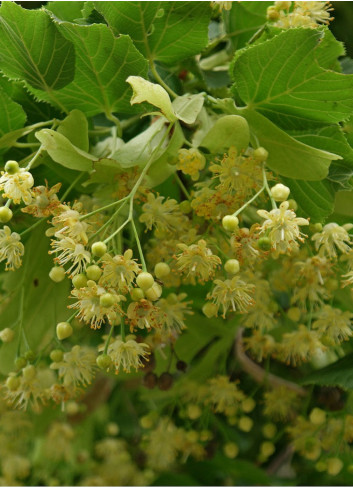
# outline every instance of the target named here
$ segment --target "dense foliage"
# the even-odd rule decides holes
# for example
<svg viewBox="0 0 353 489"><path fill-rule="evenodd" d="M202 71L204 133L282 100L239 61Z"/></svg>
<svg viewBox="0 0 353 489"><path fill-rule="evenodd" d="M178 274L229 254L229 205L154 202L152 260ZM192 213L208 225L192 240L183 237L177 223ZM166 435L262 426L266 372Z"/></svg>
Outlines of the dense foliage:
<svg viewBox="0 0 353 489"><path fill-rule="evenodd" d="M327 2L135 2L54 1L31 10L5 0L0 7L0 193L0 325L0 451L1 485L342 485L353 482L352 448L353 436L352 358L353 210L353 63L329 28L335 11Z"/></svg>

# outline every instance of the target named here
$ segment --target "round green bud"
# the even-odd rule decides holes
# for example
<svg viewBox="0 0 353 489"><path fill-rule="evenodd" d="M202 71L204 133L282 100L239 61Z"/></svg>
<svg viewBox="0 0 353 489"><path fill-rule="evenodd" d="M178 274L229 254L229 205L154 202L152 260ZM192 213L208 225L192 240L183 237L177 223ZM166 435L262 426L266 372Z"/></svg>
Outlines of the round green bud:
<svg viewBox="0 0 353 489"><path fill-rule="evenodd" d="M79 289L87 286L87 278L85 274L80 273L80 274L75 275L72 280L72 283L76 289Z"/></svg>
<svg viewBox="0 0 353 489"><path fill-rule="evenodd" d="M145 295L147 299L151 301L155 301L159 299L162 294L162 288L156 281L152 286L152 287L147 290L145 290Z"/></svg>
<svg viewBox="0 0 353 489"><path fill-rule="evenodd" d="M106 293L100 296L100 306L108 308L109 307L113 306L117 301L117 297L114 295L110 293Z"/></svg>
<svg viewBox="0 0 353 489"><path fill-rule="evenodd" d="M320 223L310 223L309 227L310 231L314 233L321 232L323 228L322 224Z"/></svg>
<svg viewBox="0 0 353 489"><path fill-rule="evenodd" d="M288 200L289 208L290 209L294 211L297 211L298 207L297 203L294 199L290 199Z"/></svg>
<svg viewBox="0 0 353 489"><path fill-rule="evenodd" d="M237 217L233 215L227 215L223 217L222 221L222 225L224 229L230 232L232 232L238 229L239 221Z"/></svg>
<svg viewBox="0 0 353 489"><path fill-rule="evenodd" d="M57 349L50 351L50 359L54 362L61 362L64 354L62 350Z"/></svg>
<svg viewBox="0 0 353 489"><path fill-rule="evenodd" d="M325 472L327 469L327 465L326 461L320 460L315 464L315 469L319 472Z"/></svg>
<svg viewBox="0 0 353 489"><path fill-rule="evenodd" d="M265 251L270 251L272 246L272 244L271 240L267 237L260 237L258 241L258 246L260 250Z"/></svg>
<svg viewBox="0 0 353 489"><path fill-rule="evenodd" d="M73 332L73 329L69 322L61 322L57 324L56 329L56 333L59 340L63 340L71 336Z"/></svg>
<svg viewBox="0 0 353 489"><path fill-rule="evenodd" d="M154 272L155 276L159 279L161 279L169 274L171 270L168 264L164 262L160 262L156 264L154 268Z"/></svg>
<svg viewBox="0 0 353 489"><path fill-rule="evenodd" d="M149 289L153 286L154 282L154 278L153 277L150 273L146 272L142 272L137 276L136 281L137 285L144 291L148 290Z"/></svg>
<svg viewBox="0 0 353 489"><path fill-rule="evenodd" d="M241 431L248 432L252 429L253 425L253 421L250 417L246 416L243 416L239 419L238 426Z"/></svg>
<svg viewBox="0 0 353 489"><path fill-rule="evenodd" d="M6 385L9 390L12 391L16 391L19 387L21 382L19 378L15 376L9 376L6 381Z"/></svg>
<svg viewBox="0 0 353 489"><path fill-rule="evenodd" d="M8 160L10 161L7 161L4 168L6 170L4 171L11 175L12 175L18 172L19 170L19 163L13 160Z"/></svg>
<svg viewBox="0 0 353 489"><path fill-rule="evenodd" d="M288 197L290 193L290 188L280 183L278 183L270 189L271 194L273 198L277 201L283 202L283 201L287 200Z"/></svg>
<svg viewBox="0 0 353 489"><path fill-rule="evenodd" d="M256 404L254 400L254 399L249 397L243 401L241 407L242 405L242 410L247 413L251 412L255 408Z"/></svg>
<svg viewBox="0 0 353 489"><path fill-rule="evenodd" d="M113 422L109 422L106 427L107 434L110 436L116 436L119 434L120 430L119 426L118 424Z"/></svg>
<svg viewBox="0 0 353 489"><path fill-rule="evenodd" d="M216 316L218 311L218 308L216 304L209 302L207 302L203 305L202 310L202 311L206 317L210 318Z"/></svg>
<svg viewBox="0 0 353 489"><path fill-rule="evenodd" d="M226 457L232 459L236 458L239 452L239 449L237 445L233 442L227 442L223 447L223 451Z"/></svg>
<svg viewBox="0 0 353 489"><path fill-rule="evenodd" d="M27 360L23 357L17 357L15 361L15 366L17 370L21 370L23 368L27 365Z"/></svg>
<svg viewBox="0 0 353 489"><path fill-rule="evenodd" d="M187 415L189 419L194 420L198 419L202 415L202 411L200 407L198 405L194 404L191 404L187 406Z"/></svg>
<svg viewBox="0 0 353 489"><path fill-rule="evenodd" d="M272 442L264 441L260 446L260 452L263 457L267 458L271 456L275 451L275 446Z"/></svg>
<svg viewBox="0 0 353 489"><path fill-rule="evenodd" d="M91 250L93 255L98 257L102 257L106 252L107 250L107 246L104 242L100 241L92 244Z"/></svg>
<svg viewBox="0 0 353 489"><path fill-rule="evenodd" d="M185 214L189 214L191 212L192 208L190 202L188 200L184 200L179 204L179 208L182 213Z"/></svg>
<svg viewBox="0 0 353 489"><path fill-rule="evenodd" d="M298 322L300 320L301 316L301 310L297 307L292 307L287 310L287 315L290 320L294 322Z"/></svg>
<svg viewBox="0 0 353 489"><path fill-rule="evenodd" d="M263 162L267 160L268 156L268 152L265 148L261 147L254 149L253 155L254 159L255 159L260 162Z"/></svg>
<svg viewBox="0 0 353 489"><path fill-rule="evenodd" d="M331 458L327 459L327 473L332 476L336 476L342 469L344 464L343 464L342 460L336 457Z"/></svg>
<svg viewBox="0 0 353 489"><path fill-rule="evenodd" d="M1 223L5 223L9 222L12 218L13 217L13 213L11 209L6 206L2 206L1 208L0 206L0 221Z"/></svg>
<svg viewBox="0 0 353 489"><path fill-rule="evenodd" d="M9 328L4 328L0 333L0 340L5 343L9 343L13 340L14 336L14 332L13 330Z"/></svg>
<svg viewBox="0 0 353 489"><path fill-rule="evenodd" d="M87 266L86 273L87 277L89 280L98 281L102 274L102 271L100 267L96 265L92 265L88 267Z"/></svg>
<svg viewBox="0 0 353 489"><path fill-rule="evenodd" d="M230 259L225 263L224 268L227 273L234 275L238 273L240 269L240 265L238 260L234 259Z"/></svg>
<svg viewBox="0 0 353 489"><path fill-rule="evenodd" d="M135 288L131 290L130 295L132 299L132 300L137 302L144 298L145 296L143 290L140 288Z"/></svg>
<svg viewBox="0 0 353 489"><path fill-rule="evenodd" d="M96 362L99 368L100 368L103 370L107 370L112 364L112 359L109 355L105 354L102 354L97 357Z"/></svg>
<svg viewBox="0 0 353 489"><path fill-rule="evenodd" d="M310 422L315 425L320 425L326 422L326 412L319 408L315 407L311 412L309 416Z"/></svg>
<svg viewBox="0 0 353 489"><path fill-rule="evenodd" d="M27 365L27 366L23 368L22 373L23 377L27 380L31 380L32 379L36 376L36 371L37 373L36 367L33 365Z"/></svg>
<svg viewBox="0 0 353 489"><path fill-rule="evenodd" d="M33 362L36 358L36 354L31 350L27 350L29 351L25 352L24 356L25 358L28 362Z"/></svg>
<svg viewBox="0 0 353 489"><path fill-rule="evenodd" d="M62 267L55 266L50 270L49 275L50 279L55 282L58 283L64 280L65 276L66 276L65 269Z"/></svg>
<svg viewBox="0 0 353 489"><path fill-rule="evenodd" d="M269 6L267 10L267 19L271 21L275 21L279 19L280 15L278 11L275 6Z"/></svg>
<svg viewBox="0 0 353 489"><path fill-rule="evenodd" d="M276 426L272 423L266 423L262 428L262 432L265 438L271 439L276 435L277 431L277 430Z"/></svg>

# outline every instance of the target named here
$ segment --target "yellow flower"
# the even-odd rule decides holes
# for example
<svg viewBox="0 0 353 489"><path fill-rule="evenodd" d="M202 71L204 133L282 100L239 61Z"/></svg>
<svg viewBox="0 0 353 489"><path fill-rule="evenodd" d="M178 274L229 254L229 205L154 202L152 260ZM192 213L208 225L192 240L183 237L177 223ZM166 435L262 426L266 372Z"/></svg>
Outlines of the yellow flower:
<svg viewBox="0 0 353 489"><path fill-rule="evenodd" d="M61 204L56 194L61 189L61 183L58 183L50 189L46 186L42 186L34 187L32 191L33 200L31 204L21 209L22 212L30 214L36 217L47 217L55 211Z"/></svg>
<svg viewBox="0 0 353 489"><path fill-rule="evenodd" d="M199 278L202 283L213 277L216 269L221 263L220 258L212 253L212 251L207 247L207 243L203 240L199 240L197 244L188 245L184 244L178 244L178 246L183 252L176 256L177 260L177 266L182 273L186 273L192 277Z"/></svg>
<svg viewBox="0 0 353 489"><path fill-rule="evenodd" d="M297 249L297 245L296 240L303 241L302 234L299 229L299 226L309 225L309 220L302 218L298 218L293 210L289 210L289 205L288 201L284 201L280 205L278 209L274 209L269 212L265 210L258 210L257 213L265 219L261 227L260 233L267 233L272 243L273 248L280 253L286 253Z"/></svg>
<svg viewBox="0 0 353 489"><path fill-rule="evenodd" d="M331 259L337 258L337 249L344 254L349 253L351 249L350 245L351 243L351 239L347 231L344 227L340 226L336 223L329 223L325 225L320 233L315 233L312 237L312 241L314 241L315 247L319 252L319 256L326 256Z"/></svg>
<svg viewBox="0 0 353 489"><path fill-rule="evenodd" d="M122 311L118 303L121 300L125 300L124 296L115 296L116 300L113 304L108 307L101 305L100 298L107 293L107 290L93 281L89 280L86 287L71 290L72 296L78 298L77 302L68 307L79 310L77 317L87 323L90 323L91 328L98 329L102 326L102 324L106 319L111 324L115 324L120 317Z"/></svg>
<svg viewBox="0 0 353 489"><path fill-rule="evenodd" d="M127 310L127 316L129 320L130 324L130 329L132 333L136 328L151 330L153 328L161 328L163 325L166 317L164 312L147 300L143 299L137 302L131 302Z"/></svg>
<svg viewBox="0 0 353 489"><path fill-rule="evenodd" d="M78 345L72 347L70 352L64 353L62 361L58 362L53 362L49 367L58 371L59 378L62 379L64 386L69 387L78 386L80 385L85 386L90 383L95 374L96 368L96 355L92 349Z"/></svg>
<svg viewBox="0 0 353 489"><path fill-rule="evenodd" d="M82 218L80 212L75 209L80 208L78 204L72 208L68 205L62 204L55 209L55 214L51 222L52 222L53 227L48 230L46 234L50 237L54 235L59 238L68 237L78 242L81 242L86 245L88 241L87 233L89 226Z"/></svg>
<svg viewBox="0 0 353 489"><path fill-rule="evenodd" d="M190 175L193 180L197 180L199 177L199 171L204 169L206 161L204 156L195 148L187 149L182 148L178 152L178 161L176 166L178 170L180 170L185 174Z"/></svg>
<svg viewBox="0 0 353 489"><path fill-rule="evenodd" d="M58 255L53 260L63 266L71 262L73 262L66 272L72 276L81 273L85 270L87 265L91 260L91 253L85 249L84 245L76 242L75 240L69 237L63 237L62 235L61 239L56 240L52 240L51 245L53 250L48 252L51 254L56 253Z"/></svg>
<svg viewBox="0 0 353 489"><path fill-rule="evenodd" d="M140 267L132 257L133 253L131 249L127 249L123 255L117 255L113 257L107 253L102 257L103 273L100 281L103 285L107 285L111 287L117 287L121 292L125 294L129 291L136 276L140 271Z"/></svg>
<svg viewBox="0 0 353 489"><path fill-rule="evenodd" d="M283 421L292 418L295 414L295 412L298 407L299 401L297 394L293 391L289 389L284 386L279 387L265 393L264 396L264 415L270 417L274 419Z"/></svg>
<svg viewBox="0 0 353 489"><path fill-rule="evenodd" d="M7 198L12 199L15 204L19 204L22 199L25 204L30 204L32 200L32 196L30 190L33 186L34 182L32 174L21 167L16 173L10 174L6 172L2 172L2 176L0 178L0 190L4 191L3 197Z"/></svg>
<svg viewBox="0 0 353 489"><path fill-rule="evenodd" d="M304 325L299 325L298 330L291 333L284 333L281 344L278 344L278 353L280 358L288 364L295 366L310 359L317 351L323 351L327 348L320 342L319 335L316 331L310 330Z"/></svg>
<svg viewBox="0 0 353 489"><path fill-rule="evenodd" d="M21 237L18 233L12 232L8 226L4 226L4 228L0 230L0 262L6 259L6 270L10 270L14 271L15 269L20 267L22 263L21 258L23 255L25 250L24 246L20 241Z"/></svg>
<svg viewBox="0 0 353 489"><path fill-rule="evenodd" d="M209 389L208 394L208 400L206 401L214 406L215 412L224 412L230 407L237 407L246 397L242 391L238 389L235 382L231 382L227 376L222 376L220 375L214 378L213 378L208 381L208 385Z"/></svg>
<svg viewBox="0 0 353 489"><path fill-rule="evenodd" d="M251 284L247 284L236 275L232 279L228 279L224 281L218 279L214 281L215 286L212 292L206 297L216 303L218 307L222 304L223 312L223 317L225 317L230 306L231 306L233 311L243 313L248 312L249 308L254 305L254 300L249 294L254 291L254 286Z"/></svg>
<svg viewBox="0 0 353 489"><path fill-rule="evenodd" d="M145 343L139 343L134 340L136 339L127 339L124 341L119 337L109 344L108 349L108 355L111 357L117 374L121 368L125 372L130 373L132 369L139 370L139 368L144 366L143 360L147 361L150 354L149 346Z"/></svg>
<svg viewBox="0 0 353 489"><path fill-rule="evenodd" d="M318 319L313 324L313 329L316 329L319 335L327 337L335 343L340 343L343 341L347 340L353 335L352 326L352 322L353 314L349 311L343 311L325 304L318 314Z"/></svg>
<svg viewBox="0 0 353 489"><path fill-rule="evenodd" d="M163 203L164 197L160 196L155 197L154 193L149 193L147 197L147 201L142 208L143 212L139 218L140 222L145 224L147 229L150 230L155 227L157 231L162 233L179 231L185 227L185 225L188 221L187 217L181 213L178 202L174 199L167 198Z"/></svg>
<svg viewBox="0 0 353 489"><path fill-rule="evenodd" d="M173 337L181 333L186 327L184 320L184 316L187 314L193 314L193 312L189 310L189 304L192 302L182 302L188 296L184 293L176 295L177 294L169 294L167 298L160 299L156 304L165 315L165 318L163 326L169 334Z"/></svg>

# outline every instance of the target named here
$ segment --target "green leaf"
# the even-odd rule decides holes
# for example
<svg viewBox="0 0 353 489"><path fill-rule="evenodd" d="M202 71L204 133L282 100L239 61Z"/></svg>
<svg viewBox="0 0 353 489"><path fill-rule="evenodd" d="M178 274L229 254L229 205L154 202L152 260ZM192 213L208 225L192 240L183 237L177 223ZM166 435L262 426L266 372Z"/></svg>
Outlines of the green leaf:
<svg viewBox="0 0 353 489"><path fill-rule="evenodd" d="M305 217L311 217L312 222L324 222L334 209L335 193L330 182L324 180L315 182L283 178L282 181L291 189L290 198L294 199L297 203L301 214Z"/></svg>
<svg viewBox="0 0 353 489"><path fill-rule="evenodd" d="M269 150L269 155L267 163L270 169L275 171L281 175L302 180L321 180L327 176L331 161L341 159L341 157L337 155L311 147L293 138L261 114L249 109L243 109L236 111L246 119L250 127L251 136L254 134L259 144Z"/></svg>
<svg viewBox="0 0 353 489"><path fill-rule="evenodd" d="M307 126L316 123L335 123L347 119L353 111L353 75L346 75L325 69L319 66L318 59L323 61L323 56L320 44L324 38L326 31L303 28L297 28L284 31L272 39L247 49L239 57L234 64L233 71L236 94L252 109L260 112L279 125L294 128L299 124ZM330 52L329 60L333 60Z"/></svg>
<svg viewBox="0 0 353 489"><path fill-rule="evenodd" d="M35 133L36 138L38 139L51 158L56 162L67 168L82 171L88 171L92 170L92 161L96 161L97 158L83 151L71 143L66 137L59 133L50 129L43 129Z"/></svg>
<svg viewBox="0 0 353 489"><path fill-rule="evenodd" d="M0 9L0 68L8 78L24 80L33 87L51 94L53 90L62 88L72 81L74 77L75 54L73 45L61 35L44 11L23 9L13 2L3 2Z"/></svg>
<svg viewBox="0 0 353 489"><path fill-rule="evenodd" d="M346 191L340 191L336 193L334 210L335 214L352 217L353 215L353 191L349 191L345 190Z"/></svg>
<svg viewBox="0 0 353 489"><path fill-rule="evenodd" d="M59 19L65 21L72 22L76 20L82 18L82 9L84 8L86 1L64 1L66 0L58 2L56 1L51 1L46 4L45 8L50 11Z"/></svg>
<svg viewBox="0 0 353 489"><path fill-rule="evenodd" d="M353 174L353 150L349 144L342 130L339 125L326 126L328 127L316 128L298 133L290 133L296 139L310 146L336 154L342 157L342 159L332 163L329 170L328 180L329 180L337 184L337 188L350 188L348 181Z"/></svg>
<svg viewBox="0 0 353 489"><path fill-rule="evenodd" d="M52 96L49 94L37 91L33 92L39 99L49 101L55 106L59 107L65 112L75 109L81 110L87 117L102 113L109 115L113 112L134 113L139 109L130 106L130 100L132 92L126 81L129 75L136 75L147 76L147 62L136 49L128 36L115 37L107 26L103 24L97 24L81 26L65 22L56 24L59 30L74 45L76 56L75 76L73 81Z"/></svg>
<svg viewBox="0 0 353 489"><path fill-rule="evenodd" d="M160 2L117 1L113 2L101 1L95 3L95 8L103 15L115 34L128 34L134 42L139 51L147 58L151 60L159 60L169 65L191 56L198 54L208 43L208 27L211 11L209 2L186 2L182 1Z"/></svg>
<svg viewBox="0 0 353 489"><path fill-rule="evenodd" d="M15 102L0 88L0 147L7 147L11 146L14 136L9 136L9 133L13 134L14 133L11 131L20 130L24 124L26 120L26 115L24 111L20 105Z"/></svg>
<svg viewBox="0 0 353 489"><path fill-rule="evenodd" d="M239 49L245 46L250 39L267 21L266 14L268 6L274 5L272 2L261 1L243 2L233 2L232 9L223 13L225 29L230 39L231 46L235 50Z"/></svg>
<svg viewBox="0 0 353 489"><path fill-rule="evenodd" d="M301 383L304 385L311 384L329 386L338 386L346 390L349 389L353 389L353 353L350 353L336 362L329 365L310 374L303 379Z"/></svg>
<svg viewBox="0 0 353 489"><path fill-rule="evenodd" d="M229 149L231 145L234 146L239 150L237 151L244 150L249 146L250 136L249 127L245 118L237 115L226 115L218 119L210 130L205 135L200 144L200 146L207 148L213 153L218 153Z"/></svg>
<svg viewBox="0 0 353 489"><path fill-rule="evenodd" d="M192 95L188 94L175 98L172 104L176 117L181 120L187 124L194 124L203 106L204 102L204 97L202 93L197 94Z"/></svg>
<svg viewBox="0 0 353 489"><path fill-rule="evenodd" d="M70 142L78 148L86 152L89 150L88 123L88 122L85 116L81 111L74 109L70 113L63 121L61 121L57 131L59 133L66 137Z"/></svg>
<svg viewBox="0 0 353 489"><path fill-rule="evenodd" d="M31 233L29 240L25 244L25 253L22 267L14 272L6 272L4 276L3 289L6 295L0 306L0 315L2 319L2 327L12 327L16 334L14 341L0 346L0 373L5 374L14 369L13 363L16 356L17 345L19 334L19 321L21 314L21 298L23 293L23 329L30 348L36 353L53 338L57 322L66 320L69 315L67 308L67 298L69 293L70 285L68 278L57 284L48 279L48 274L53 264L52 258L48 253L49 239L44 236L44 226L42 225ZM21 352L26 351L23 338Z"/></svg>

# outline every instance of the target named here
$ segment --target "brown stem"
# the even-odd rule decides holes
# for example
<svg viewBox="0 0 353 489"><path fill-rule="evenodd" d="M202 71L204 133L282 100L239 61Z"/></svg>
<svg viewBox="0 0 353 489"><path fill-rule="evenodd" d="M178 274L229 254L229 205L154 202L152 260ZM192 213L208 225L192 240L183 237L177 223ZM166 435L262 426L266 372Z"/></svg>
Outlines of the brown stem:
<svg viewBox="0 0 353 489"><path fill-rule="evenodd" d="M239 328L236 336L235 349L236 356L238 359L244 371L250 375L257 382L261 384L266 382L273 387L278 387L282 386L297 393L299 395L304 397L308 394L306 390L295 383L284 379L272 374L267 372L261 367L249 358L245 353L244 348L242 336L243 334L244 328Z"/></svg>

